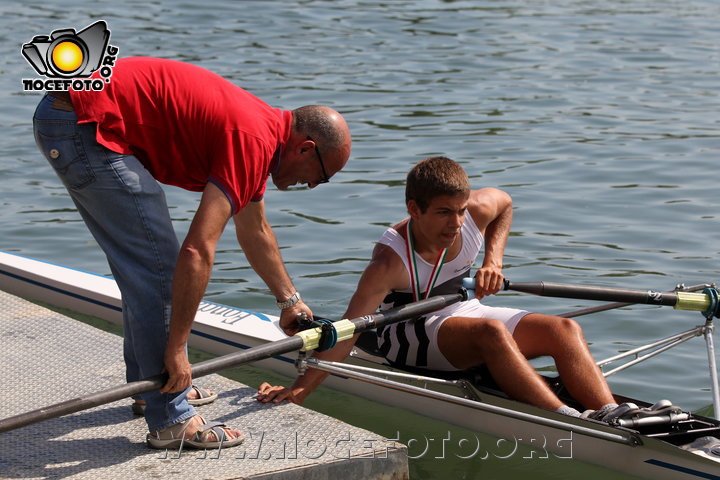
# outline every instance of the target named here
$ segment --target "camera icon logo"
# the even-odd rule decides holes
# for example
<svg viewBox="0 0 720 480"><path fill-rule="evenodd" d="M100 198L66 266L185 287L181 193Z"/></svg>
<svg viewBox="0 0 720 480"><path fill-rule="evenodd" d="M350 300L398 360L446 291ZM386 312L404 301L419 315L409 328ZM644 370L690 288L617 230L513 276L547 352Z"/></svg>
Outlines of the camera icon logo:
<svg viewBox="0 0 720 480"><path fill-rule="evenodd" d="M23 44L21 52L33 68L41 75L52 78L67 78L88 77L101 67L105 51L109 43L110 32L105 21L100 20L78 32L71 28L54 30L49 36L45 35L35 36L29 43Z"/></svg>

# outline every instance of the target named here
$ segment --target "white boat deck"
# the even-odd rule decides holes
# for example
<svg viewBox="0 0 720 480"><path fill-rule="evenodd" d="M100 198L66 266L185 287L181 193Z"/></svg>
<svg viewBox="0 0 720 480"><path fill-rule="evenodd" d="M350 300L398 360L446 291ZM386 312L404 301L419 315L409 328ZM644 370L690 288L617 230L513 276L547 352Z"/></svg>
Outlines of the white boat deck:
<svg viewBox="0 0 720 480"><path fill-rule="evenodd" d="M146 425L143 419L132 414L128 399L0 434L0 478L47 479L147 478L280 479L342 479L408 478L407 450L405 446L294 404L262 405L253 398L255 389L218 375L203 377L200 383L221 393L217 402L197 409L209 420L219 420L246 433L244 445L218 451L161 451L149 449L145 443ZM122 384L125 380L121 338L0 291L0 383L1 387L0 418L4 418Z"/></svg>

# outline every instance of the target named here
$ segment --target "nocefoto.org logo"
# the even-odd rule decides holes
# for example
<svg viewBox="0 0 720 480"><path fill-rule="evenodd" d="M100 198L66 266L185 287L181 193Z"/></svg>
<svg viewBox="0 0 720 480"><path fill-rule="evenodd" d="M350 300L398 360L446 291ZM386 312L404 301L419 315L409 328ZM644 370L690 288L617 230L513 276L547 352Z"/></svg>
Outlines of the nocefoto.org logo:
<svg viewBox="0 0 720 480"><path fill-rule="evenodd" d="M38 74L48 78L22 79L23 91L66 91L71 88L77 91L87 90L98 91L103 90L105 83L109 83L119 49L109 44L110 32L105 21L100 20L78 32L71 28L53 30L49 36L45 35L34 36L30 42L22 45L21 53ZM99 78L89 78L92 74L99 70Z"/></svg>

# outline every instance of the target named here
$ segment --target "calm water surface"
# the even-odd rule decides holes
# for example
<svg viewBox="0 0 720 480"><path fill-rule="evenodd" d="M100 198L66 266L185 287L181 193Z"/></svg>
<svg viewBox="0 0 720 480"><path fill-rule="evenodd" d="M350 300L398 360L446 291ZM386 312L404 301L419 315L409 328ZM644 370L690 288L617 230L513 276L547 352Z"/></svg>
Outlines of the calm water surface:
<svg viewBox="0 0 720 480"><path fill-rule="evenodd" d="M114 2L69 0L60 7L46 2L0 2L0 193L0 249L105 274L110 272L59 182L34 147L30 120L39 95L22 93L21 78L35 75L20 53L20 44L58 28L81 28L101 18L107 21L121 56L148 55L189 61L218 72L275 106L288 109L312 103L328 104L346 115L354 137L353 156L346 169L321 188L280 193L270 186L265 201L289 270L307 303L321 316L339 317L383 229L404 217L404 175L413 163L427 156L443 154L462 162L475 187L498 186L513 195L515 209L513 232L506 250L506 276L515 281L547 281L647 289L671 289L678 283L695 284L719 280L717 161L719 139L720 5L713 1L413 1L299 1ZM649 399L667 398L694 410L710 404L705 350L698 340L610 380L616 391ZM633 307L580 320L596 357L604 357L704 321L699 314L655 308ZM412 478L566 478L608 478L602 471L567 461L550 463L537 460L469 461L422 458L411 461ZM208 295L214 301L268 311L275 307L271 295L248 265L230 231L221 242ZM363 412L343 418L391 437L397 429L386 421L401 415L326 390L309 403L329 413L349 404ZM589 305L583 302L503 294L490 302L555 313ZM186 232L199 195L169 188L168 195L179 236ZM400 434L443 436L450 426L408 416ZM254 382L267 375L255 373Z"/></svg>

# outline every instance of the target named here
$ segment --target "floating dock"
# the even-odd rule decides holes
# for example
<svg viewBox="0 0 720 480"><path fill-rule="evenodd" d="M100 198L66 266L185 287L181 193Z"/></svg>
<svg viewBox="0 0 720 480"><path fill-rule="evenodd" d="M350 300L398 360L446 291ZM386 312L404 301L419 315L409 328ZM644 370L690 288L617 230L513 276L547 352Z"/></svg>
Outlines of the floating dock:
<svg viewBox="0 0 720 480"><path fill-rule="evenodd" d="M133 415L128 399L0 434L0 479L177 479L181 478L210 479L370 479L397 480L409 478L406 446L335 419L290 403L267 405L254 400L255 389L218 375L208 375L197 383L220 393L217 402L197 409L207 420L217 420L244 432L247 440L240 446L219 450L152 450L145 445L147 427L143 418ZM0 418L5 418L125 383L121 338L4 292L0 291Z"/></svg>

